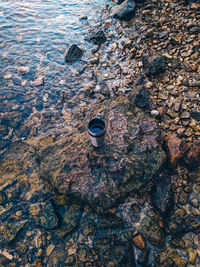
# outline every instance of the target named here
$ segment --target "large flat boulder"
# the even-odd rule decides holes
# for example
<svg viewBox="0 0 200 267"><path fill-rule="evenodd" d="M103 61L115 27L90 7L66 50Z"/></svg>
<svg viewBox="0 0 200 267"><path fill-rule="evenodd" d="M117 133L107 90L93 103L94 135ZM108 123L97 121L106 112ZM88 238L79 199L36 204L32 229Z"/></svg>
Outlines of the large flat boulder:
<svg viewBox="0 0 200 267"><path fill-rule="evenodd" d="M80 122L80 126L71 134L67 136L63 136L57 141L40 152L40 173L41 177L51 183L60 193L64 193L77 197L82 201L97 206L107 208L119 203L132 192L138 191L156 174L163 164L166 158L165 154L158 142L158 130L155 120L151 119L145 115L143 111L135 112L134 107L125 97L121 97L114 100L107 100L102 103L97 104L91 109L84 122ZM94 148L87 133L87 124L90 119L95 117L99 112L107 124L107 130L104 147L98 149Z"/></svg>

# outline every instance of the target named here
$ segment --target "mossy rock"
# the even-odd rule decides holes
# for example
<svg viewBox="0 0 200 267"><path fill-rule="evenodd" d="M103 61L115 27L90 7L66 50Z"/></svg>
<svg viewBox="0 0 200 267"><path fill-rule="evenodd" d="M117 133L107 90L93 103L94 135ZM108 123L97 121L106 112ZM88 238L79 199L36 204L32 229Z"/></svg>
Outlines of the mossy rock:
<svg viewBox="0 0 200 267"><path fill-rule="evenodd" d="M40 173L42 178L49 181L59 192L74 196L86 203L107 208L119 203L132 192L140 190L159 170L165 161L166 156L158 140L159 135L157 126L155 121L144 114L143 112L139 113L134 112L134 106L124 97L120 97L114 100L107 100L100 104L96 104L88 114L84 122L80 122L79 126L72 134L60 137L58 141L43 150L39 151L40 159ZM94 148L91 143L86 127L89 120L95 117L100 112L107 125L107 130L104 147L98 149Z"/></svg>

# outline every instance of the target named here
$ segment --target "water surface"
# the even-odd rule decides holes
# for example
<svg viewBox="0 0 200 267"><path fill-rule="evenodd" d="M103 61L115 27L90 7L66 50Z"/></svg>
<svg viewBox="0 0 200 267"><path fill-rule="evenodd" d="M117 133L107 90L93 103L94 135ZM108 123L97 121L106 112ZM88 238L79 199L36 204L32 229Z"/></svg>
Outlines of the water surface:
<svg viewBox="0 0 200 267"><path fill-rule="evenodd" d="M84 38L86 32L91 25L95 24L100 17L102 8L105 2L104 0L35 0L28 1L24 0L19 1L13 0L0 0L0 111L0 150L2 150L14 141L43 133L51 134L65 128L66 117L69 117L70 110L76 103L76 96L84 84L77 78L76 73L87 59L87 53L79 62L69 65L66 64L64 60L65 50L74 42L86 51L92 46ZM65 105L61 104L63 96L67 97L67 102L65 98ZM81 18L87 15L87 19Z"/></svg>

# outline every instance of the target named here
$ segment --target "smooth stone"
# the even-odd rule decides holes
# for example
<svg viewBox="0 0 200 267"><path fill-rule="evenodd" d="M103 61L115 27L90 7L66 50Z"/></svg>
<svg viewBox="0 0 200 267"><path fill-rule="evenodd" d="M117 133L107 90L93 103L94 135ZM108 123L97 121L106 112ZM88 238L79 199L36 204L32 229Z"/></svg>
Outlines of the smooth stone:
<svg viewBox="0 0 200 267"><path fill-rule="evenodd" d="M151 114L153 117L157 117L159 114L160 113L156 110L152 110L151 113Z"/></svg>
<svg viewBox="0 0 200 267"><path fill-rule="evenodd" d="M126 0L124 1L119 5L113 8L112 15L114 18L118 18L122 20L129 20L134 17L135 13L136 4L135 3L133 0Z"/></svg>
<svg viewBox="0 0 200 267"><path fill-rule="evenodd" d="M164 247L165 241L165 235L163 229L159 226L155 220L151 218L146 216L147 217L144 217L139 228L140 233L141 233L148 242L153 246L160 248Z"/></svg>
<svg viewBox="0 0 200 267"><path fill-rule="evenodd" d="M83 50L80 48L75 44L71 45L69 49L67 51L65 56L65 60L68 64L69 63L73 62L81 58L83 54Z"/></svg>

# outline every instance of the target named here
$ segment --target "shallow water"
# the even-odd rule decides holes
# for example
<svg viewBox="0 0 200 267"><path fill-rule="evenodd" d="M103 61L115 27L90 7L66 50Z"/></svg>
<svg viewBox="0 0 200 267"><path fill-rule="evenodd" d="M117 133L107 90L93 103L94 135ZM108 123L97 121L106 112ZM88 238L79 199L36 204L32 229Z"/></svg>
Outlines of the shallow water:
<svg viewBox="0 0 200 267"><path fill-rule="evenodd" d="M30 1L24 0L20 1L12 0L0 0L0 109L0 150L4 149L10 142L25 138L29 135L37 135L38 133L53 129L56 133L56 127L63 127L62 123L56 125L56 120L64 122L66 118L62 119L63 113L63 105L58 105L64 94L68 95L68 106L69 110L73 105L74 99L82 86L81 82L77 78L75 74L78 68L80 68L87 59L86 53L82 60L75 64L67 65L64 60L65 50L74 42L86 51L92 46L84 38L86 32L91 24L92 26L100 17L102 8L106 0L98 0L94 1L84 0L34 0ZM35 81L38 79L44 81L44 85L35 86ZM89 19L79 19L86 15ZM20 70L21 65L26 68ZM68 112L65 110L65 117Z"/></svg>

